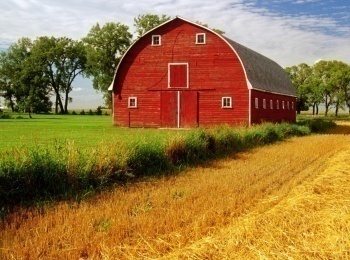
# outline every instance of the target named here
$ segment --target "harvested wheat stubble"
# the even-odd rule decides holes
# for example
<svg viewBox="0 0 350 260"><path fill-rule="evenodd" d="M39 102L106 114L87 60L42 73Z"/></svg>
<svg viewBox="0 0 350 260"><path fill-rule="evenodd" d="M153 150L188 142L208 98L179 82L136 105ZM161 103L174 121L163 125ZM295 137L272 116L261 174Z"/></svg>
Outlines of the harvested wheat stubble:
<svg viewBox="0 0 350 260"><path fill-rule="evenodd" d="M54 207L47 208L44 213L37 211L28 211L11 217L1 231L0 248L0 259L78 259L82 257L93 259L142 259L146 258L183 259L246 259L285 258L306 259L342 259L349 257L350 236L349 231L349 167L347 163L350 158L349 149L350 137L346 135L318 135L300 138L293 138L288 141L237 154L230 158L217 161L204 167L193 168L180 175L130 186L102 194L98 197L78 203L61 203Z"/></svg>

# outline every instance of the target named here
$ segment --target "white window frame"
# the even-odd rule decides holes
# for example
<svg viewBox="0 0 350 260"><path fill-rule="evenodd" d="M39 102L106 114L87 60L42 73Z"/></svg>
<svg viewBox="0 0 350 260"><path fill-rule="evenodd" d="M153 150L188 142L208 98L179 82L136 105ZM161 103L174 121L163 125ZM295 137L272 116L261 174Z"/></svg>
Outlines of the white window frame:
<svg viewBox="0 0 350 260"><path fill-rule="evenodd" d="M222 108L232 108L232 97L222 97ZM226 101L230 102L229 103L229 104L228 106Z"/></svg>
<svg viewBox="0 0 350 260"><path fill-rule="evenodd" d="M137 108L138 106L137 97L129 97L128 100L128 108ZM134 100L134 105L131 105L132 100Z"/></svg>
<svg viewBox="0 0 350 260"><path fill-rule="evenodd" d="M259 107L259 105L258 98L255 98L255 108L258 109Z"/></svg>
<svg viewBox="0 0 350 260"><path fill-rule="evenodd" d="M187 63L168 63L168 88L179 89L184 89L189 88L189 64ZM186 85L187 83L186 87L176 88L178 87L171 87L170 84L170 67L173 65L186 65L187 67L187 78Z"/></svg>
<svg viewBox="0 0 350 260"><path fill-rule="evenodd" d="M150 45L155 46L161 46L161 35L152 35L152 44ZM158 37L159 43L155 43L155 39L157 39Z"/></svg>
<svg viewBox="0 0 350 260"><path fill-rule="evenodd" d="M276 100L276 109L279 109L279 100Z"/></svg>
<svg viewBox="0 0 350 260"><path fill-rule="evenodd" d="M273 100L271 98L270 103L270 108L272 111L273 107Z"/></svg>
<svg viewBox="0 0 350 260"><path fill-rule="evenodd" d="M204 33L197 33L196 36L196 44L206 44L206 34ZM199 36L203 36L203 42L200 42L199 40Z"/></svg>
<svg viewBox="0 0 350 260"><path fill-rule="evenodd" d="M266 99L263 99L263 109L266 109Z"/></svg>

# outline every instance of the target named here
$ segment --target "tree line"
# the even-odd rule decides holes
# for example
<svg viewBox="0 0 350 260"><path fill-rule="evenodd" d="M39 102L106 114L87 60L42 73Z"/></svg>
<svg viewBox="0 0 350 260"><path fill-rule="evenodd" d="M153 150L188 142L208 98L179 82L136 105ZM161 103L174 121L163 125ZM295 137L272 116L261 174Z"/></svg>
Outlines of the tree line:
<svg viewBox="0 0 350 260"><path fill-rule="evenodd" d="M335 116L337 116L340 109L344 110L348 109L350 115L350 65L341 61L332 60L332 61L321 60L310 66L304 63L286 68L286 72L288 73L297 92L297 112L299 115L301 111L308 110L311 106L313 115L319 115L319 105L324 105L326 117L331 109L335 108Z"/></svg>
<svg viewBox="0 0 350 260"><path fill-rule="evenodd" d="M92 27L86 36L79 40L75 40L65 37L42 36L35 39L23 38L14 43L5 51L0 52L0 95L5 99L6 105L14 111L28 111L30 118L32 113L50 112L53 105L56 113L68 113L68 104L73 101L69 94L73 88L72 83L78 75L92 79L94 89L103 93L106 105L110 105L110 94L107 89L113 78L116 67L121 57L132 43L133 36L130 32L127 25L117 22L109 22L102 26L98 23ZM145 32L172 18L165 15L160 16L151 14L145 14L134 18L134 25L136 29L135 36L142 36Z"/></svg>
<svg viewBox="0 0 350 260"><path fill-rule="evenodd" d="M21 38L10 46L7 51L0 52L0 94L5 100L8 107L15 111L25 111L31 113L50 112L53 105L56 113L68 113L68 104L73 101L69 94L73 88L72 83L78 75L92 79L93 88L103 94L106 106L111 106L111 94L108 89L120 59L133 42L133 36L140 37L148 31L172 18L165 15L144 14L134 18L134 25L136 29L133 35L127 25L117 22L109 22L102 26L98 23L92 27L86 36L79 40L75 40L65 37L42 36L33 40L29 38ZM297 114L312 107L313 114L318 114L320 103L325 105L325 116L333 106L337 116L339 109L348 108L350 114L350 65L340 61L326 61L322 60L311 66L304 63L286 68L286 72L288 73L297 92ZM212 29L221 34L225 33L217 29ZM204 26L208 25L196 22Z"/></svg>

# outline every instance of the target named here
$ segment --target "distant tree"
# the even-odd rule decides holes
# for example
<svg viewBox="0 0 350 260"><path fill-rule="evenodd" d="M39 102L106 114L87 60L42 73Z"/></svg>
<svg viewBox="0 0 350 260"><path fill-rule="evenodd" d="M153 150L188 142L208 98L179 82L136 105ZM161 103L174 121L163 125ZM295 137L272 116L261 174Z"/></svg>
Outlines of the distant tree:
<svg viewBox="0 0 350 260"><path fill-rule="evenodd" d="M132 34L129 33L129 27L120 23L112 23L107 23L101 27L98 23L92 27L86 37L83 38L87 53L87 63L86 72L87 76L93 78L93 87L94 89L103 93L106 105L111 106L111 93L107 90L113 79L115 70L121 57L130 45L132 41Z"/></svg>
<svg viewBox="0 0 350 260"><path fill-rule="evenodd" d="M225 34L225 31L223 31L219 29L214 28L210 28L212 30L221 35ZM209 28L209 27L208 24L205 24L199 21L196 21L196 23L205 27Z"/></svg>
<svg viewBox="0 0 350 260"><path fill-rule="evenodd" d="M150 30L171 19L172 18L164 14L161 15L161 16L154 14L145 14L143 15L138 15L138 17L134 18L134 25L136 29L137 36L139 37L143 35Z"/></svg>
<svg viewBox="0 0 350 260"><path fill-rule="evenodd" d="M297 97L296 108L298 115L303 110L308 110L308 95L310 90L308 87L308 79L310 78L312 70L307 64L303 63L300 64L296 66L288 67L285 69L289 76L295 89L296 89Z"/></svg>
<svg viewBox="0 0 350 260"><path fill-rule="evenodd" d="M72 90L72 84L75 78L79 75L83 75L86 67L86 53L85 48L82 42L73 40L69 38L63 37L57 38L44 36L46 37L41 37L35 40L33 44L32 55L33 64L40 67L43 72L42 81L53 89L56 98L55 103L55 113L68 113L68 103L73 100L69 96L69 94ZM63 93L64 96L60 95Z"/></svg>
<svg viewBox="0 0 350 260"><path fill-rule="evenodd" d="M47 112L51 110L52 103L50 100L49 89L43 80L43 73L40 67L34 62L32 48L33 50L33 42L28 38L22 38L10 46L7 52L2 52L0 56L0 87L3 93L4 98L5 98L13 111L17 110L21 110L29 113L29 117L31 117L31 113Z"/></svg>

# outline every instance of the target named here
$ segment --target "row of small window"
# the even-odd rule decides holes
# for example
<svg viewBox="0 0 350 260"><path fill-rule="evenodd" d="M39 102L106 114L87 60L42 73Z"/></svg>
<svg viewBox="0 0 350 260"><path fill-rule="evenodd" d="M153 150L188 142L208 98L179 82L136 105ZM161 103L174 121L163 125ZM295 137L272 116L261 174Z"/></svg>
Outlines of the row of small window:
<svg viewBox="0 0 350 260"><path fill-rule="evenodd" d="M288 109L289 111L290 107L290 102L288 101L286 102L287 106L285 108L285 101L282 101L282 109ZM257 98L255 98L255 108L258 109L259 107L259 99ZM263 99L263 109L265 109L267 108L266 99ZM276 109L279 109L280 107L280 105L279 100L276 100ZM274 108L273 101L274 100L270 100L270 109L272 109ZM294 102L291 102L291 109L294 110Z"/></svg>
<svg viewBox="0 0 350 260"><path fill-rule="evenodd" d="M232 108L232 97L222 97L222 108ZM128 108L137 108L137 97L129 97L128 100ZM255 98L255 108L258 109L259 107L259 102L258 98ZM263 109L266 109L266 99L263 99ZM273 100L270 100L270 109L273 109ZM276 100L276 109L279 109L279 100ZM282 101L282 109L286 109L285 105L285 101ZM290 102L288 101L286 102L287 106L288 111L290 108ZM294 102L291 102L291 109L294 110Z"/></svg>
<svg viewBox="0 0 350 260"><path fill-rule="evenodd" d="M204 33L197 33L196 36L196 44L206 44L206 34ZM152 35L152 46L161 46L161 35Z"/></svg>
<svg viewBox="0 0 350 260"><path fill-rule="evenodd" d="M230 97L223 97L222 100L222 108L232 108L232 98ZM128 108L137 108L137 97L129 97L128 100Z"/></svg>

